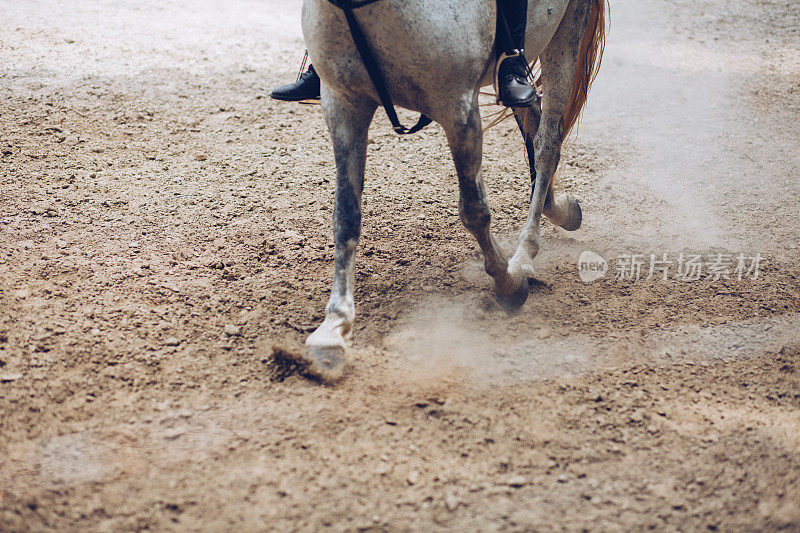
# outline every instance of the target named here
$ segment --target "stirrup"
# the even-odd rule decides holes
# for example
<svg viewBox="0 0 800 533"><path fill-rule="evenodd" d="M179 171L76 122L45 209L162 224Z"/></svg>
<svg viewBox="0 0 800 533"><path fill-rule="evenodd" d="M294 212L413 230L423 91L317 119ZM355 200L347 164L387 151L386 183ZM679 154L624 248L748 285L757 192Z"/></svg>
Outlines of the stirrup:
<svg viewBox="0 0 800 533"><path fill-rule="evenodd" d="M496 62L494 73L494 78L493 83L496 99L496 105L503 105L500 99L499 76L499 72L500 66L504 60L520 56L524 56L524 49L516 49L509 52L501 53Z"/></svg>

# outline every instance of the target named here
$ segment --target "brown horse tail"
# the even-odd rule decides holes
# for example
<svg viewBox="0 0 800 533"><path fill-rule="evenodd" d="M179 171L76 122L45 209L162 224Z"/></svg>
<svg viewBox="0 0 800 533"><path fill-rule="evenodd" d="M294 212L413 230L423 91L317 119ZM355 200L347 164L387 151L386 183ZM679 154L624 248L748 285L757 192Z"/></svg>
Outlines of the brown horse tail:
<svg viewBox="0 0 800 533"><path fill-rule="evenodd" d="M586 102L589 90L599 71L605 46L607 0L593 0L588 23L581 41L578 54L578 61L568 104L564 114L564 139L568 136L571 130L578 122L583 108Z"/></svg>

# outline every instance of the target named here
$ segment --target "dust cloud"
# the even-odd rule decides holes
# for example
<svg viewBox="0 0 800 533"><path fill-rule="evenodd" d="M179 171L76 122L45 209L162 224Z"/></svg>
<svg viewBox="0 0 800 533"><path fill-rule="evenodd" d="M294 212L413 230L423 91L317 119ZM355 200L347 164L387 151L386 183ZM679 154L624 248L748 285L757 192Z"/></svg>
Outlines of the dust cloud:
<svg viewBox="0 0 800 533"><path fill-rule="evenodd" d="M676 22L663 10L644 2L624 0L614 3L611 26L603 66L592 90L582 124L579 141L599 144L622 143L624 163L602 177L599 183L614 192L616 201L606 206L595 206L601 212L586 225L589 232L612 230L628 246L669 252L685 248L704 249L719 247L739 250L763 243L763 237L745 213L759 210L746 176L763 176L762 166L773 157L752 141L758 138L757 124L747 116L752 112L742 105L743 82L759 62L755 55L727 44L722 49L702 37L677 40L671 28Z"/></svg>
<svg viewBox="0 0 800 533"><path fill-rule="evenodd" d="M465 378L479 386L506 385L583 373L589 369L591 359L596 350L587 339L554 337L545 329L532 332L531 338L511 341L492 332L492 321L480 316L479 311L464 304L457 304L440 297L431 297L416 307L386 341L387 348L398 356L395 363L410 370L412 378L416 383L450 377Z"/></svg>
<svg viewBox="0 0 800 533"><path fill-rule="evenodd" d="M718 45L704 34L676 39L673 25L682 24L655 3L621 0L612 5L612 20L602 67L594 85L574 144L608 148L620 157L616 165L599 175L584 203L584 226L569 238L558 232L546 237L540 254L533 262L538 269L551 267L565 252L577 256L582 250L595 249L610 257L627 252L672 254L684 251L706 255L718 252L759 254L769 260L779 255L788 242L798 242L797 227L791 228L773 206L776 198L799 192L800 187L786 147L791 145L791 131L772 136L765 133L771 126L746 104L746 80L763 60L744 43ZM570 338L570 343L537 338L537 332L517 332L515 342L504 342L487 333L488 324L462 307L444 301L428 302L413 311L391 339L402 352L412 354L425 373L468 367L482 379L524 380L573 372L588 367L588 355L612 351L608 341ZM797 318L792 316L773 326L771 320L737 323L702 330L662 332L645 340L649 347L663 353L683 353L686 358L709 359L723 351L734 357L761 352L796 338ZM488 280L476 263L467 276L478 288ZM723 15L722 11L705 16L712 21Z"/></svg>

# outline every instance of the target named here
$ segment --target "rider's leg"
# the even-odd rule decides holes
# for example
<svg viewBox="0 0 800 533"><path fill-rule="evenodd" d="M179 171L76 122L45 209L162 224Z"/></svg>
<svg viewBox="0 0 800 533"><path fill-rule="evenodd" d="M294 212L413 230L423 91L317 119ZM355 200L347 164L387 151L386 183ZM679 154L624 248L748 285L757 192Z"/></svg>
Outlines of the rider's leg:
<svg viewBox="0 0 800 533"><path fill-rule="evenodd" d="M299 76L296 82L284 85L275 89L271 93L271 97L278 100L291 101L316 100L320 99L320 79L311 64L309 68Z"/></svg>
<svg viewBox="0 0 800 533"><path fill-rule="evenodd" d="M498 4L497 44L498 61L496 75L498 101L502 104L509 107L526 107L531 105L537 98L536 92L527 81L527 67L522 52L525 41L525 33L527 22L527 0L497 0Z"/></svg>

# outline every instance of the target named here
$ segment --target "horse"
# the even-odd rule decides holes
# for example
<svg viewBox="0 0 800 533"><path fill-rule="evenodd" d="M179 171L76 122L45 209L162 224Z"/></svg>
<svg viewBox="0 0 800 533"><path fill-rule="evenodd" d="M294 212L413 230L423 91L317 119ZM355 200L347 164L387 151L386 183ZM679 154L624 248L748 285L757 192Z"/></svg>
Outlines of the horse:
<svg viewBox="0 0 800 533"><path fill-rule="evenodd" d="M444 129L458 178L460 219L479 244L497 301L509 312L519 309L528 297L528 275L532 275L531 262L541 246L540 225L542 214L555 225L571 231L580 228L582 215L578 201L555 191L552 186L563 140L576 123L599 65L604 45L606 0L528 0L525 50L530 58L539 58L541 100L526 113L514 113L526 147L532 185L528 215L514 253L509 260L490 230L490 212L481 173L483 130L478 98L481 88L492 84L496 61L495 42L497 9L495 0L378 0L353 11L385 78L385 84L395 104L431 118ZM332 143L337 173L334 213L334 266L332 289L323 321L306 340L301 358L307 373L324 381L335 381L343 375L355 317L354 290L355 254L361 231L361 203L366 159L368 128L381 100L354 43L342 9L328 0L303 0L302 27L308 52L322 81L321 106Z"/></svg>

